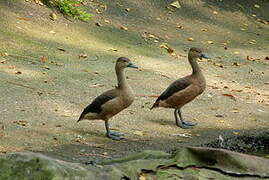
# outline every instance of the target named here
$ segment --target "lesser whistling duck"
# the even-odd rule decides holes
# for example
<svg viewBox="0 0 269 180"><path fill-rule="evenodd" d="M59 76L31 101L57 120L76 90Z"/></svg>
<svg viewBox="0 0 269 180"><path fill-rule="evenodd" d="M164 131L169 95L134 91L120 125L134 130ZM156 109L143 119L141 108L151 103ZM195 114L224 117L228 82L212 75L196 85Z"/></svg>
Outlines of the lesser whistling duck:
<svg viewBox="0 0 269 180"><path fill-rule="evenodd" d="M130 59L125 57L121 57L117 59L115 67L116 75L117 75L118 85L116 88L109 90L103 93L99 96L94 99L93 102L86 107L80 116L77 122L84 120L96 120L100 119L105 121L106 134L108 138L115 140L120 140L124 134L119 132L114 132L110 131L109 126L108 120L115 115L124 109L131 105L134 100L134 94L132 88L128 84L125 77L124 73L124 69L127 67L134 68L138 68L131 63Z"/></svg>
<svg viewBox="0 0 269 180"><path fill-rule="evenodd" d="M183 120L181 113L181 107L188 103L194 99L204 91L206 86L206 81L199 66L198 67L197 59L208 58L208 57L203 54L201 50L201 49L193 47L189 50L188 57L189 62L192 68L192 74L179 79L173 82L157 99L151 108L151 109L159 107L170 108L174 108L174 114L176 122L176 125L182 128L188 128L197 125L197 123L189 122ZM179 122L178 115L180 119L180 121Z"/></svg>

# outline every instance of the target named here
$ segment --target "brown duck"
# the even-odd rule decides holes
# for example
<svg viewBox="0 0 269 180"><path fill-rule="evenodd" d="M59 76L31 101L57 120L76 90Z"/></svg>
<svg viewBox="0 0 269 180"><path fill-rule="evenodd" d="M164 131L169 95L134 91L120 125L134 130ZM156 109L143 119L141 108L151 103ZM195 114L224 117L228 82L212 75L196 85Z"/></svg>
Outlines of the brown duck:
<svg viewBox="0 0 269 180"><path fill-rule="evenodd" d="M204 91L206 86L206 82L201 70L198 65L197 60L197 59L208 58L208 57L204 55L200 49L194 47L189 50L188 57L189 62L192 68L192 74L179 79L175 81L158 97L156 101L151 108L151 109L159 107L170 108L176 109L174 111L175 121L176 119L176 125L182 128L188 128L197 125L197 123L188 122L183 120L181 113L181 107L188 103L194 99Z"/></svg>
<svg viewBox="0 0 269 180"><path fill-rule="evenodd" d="M126 67L137 68L135 65L133 65L129 59L125 57L122 57L118 58L116 63L115 68L116 73L118 82L118 86L114 89L109 90L105 92L99 96L94 99L93 102L86 107L80 116L77 122L78 122L85 119L86 120L104 120L105 122L106 133L107 137L116 140L120 140L124 134L119 132L114 132L110 131L109 126L108 120L115 115L124 109L131 105L134 100L134 94L131 88L127 83L124 73L124 70Z"/></svg>

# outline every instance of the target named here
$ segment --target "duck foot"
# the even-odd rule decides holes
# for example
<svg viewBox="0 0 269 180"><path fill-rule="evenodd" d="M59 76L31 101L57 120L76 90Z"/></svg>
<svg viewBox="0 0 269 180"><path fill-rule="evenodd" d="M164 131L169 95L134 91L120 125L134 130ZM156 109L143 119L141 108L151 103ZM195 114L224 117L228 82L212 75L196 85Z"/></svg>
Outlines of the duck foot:
<svg viewBox="0 0 269 180"><path fill-rule="evenodd" d="M114 140L119 140L124 139L124 138L120 136L124 136L124 134L120 132L111 131L109 130L109 126L108 121L105 121L106 132L107 132L106 136L111 139Z"/></svg>
<svg viewBox="0 0 269 180"><path fill-rule="evenodd" d="M111 133L107 134L107 137L113 140L121 140L125 138L121 137L121 136L125 135L123 133L115 132L109 132Z"/></svg>
<svg viewBox="0 0 269 180"><path fill-rule="evenodd" d="M194 122L186 121L182 121L182 124L189 126L195 126L199 123Z"/></svg>
<svg viewBox="0 0 269 180"><path fill-rule="evenodd" d="M194 126L183 123L177 123L176 125L181 128L184 129L188 129L193 127Z"/></svg>

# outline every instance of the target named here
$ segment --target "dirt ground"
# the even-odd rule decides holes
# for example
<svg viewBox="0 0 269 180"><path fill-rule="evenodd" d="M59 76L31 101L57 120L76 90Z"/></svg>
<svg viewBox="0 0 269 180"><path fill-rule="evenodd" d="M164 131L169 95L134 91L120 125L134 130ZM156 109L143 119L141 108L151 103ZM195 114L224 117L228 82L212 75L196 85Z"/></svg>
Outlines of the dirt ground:
<svg viewBox="0 0 269 180"><path fill-rule="evenodd" d="M180 1L181 8L175 8L168 5L174 1L141 1L137 0L89 1L86 7L87 11L96 15L88 22L81 22L64 17L54 9L21 0L14 1L0 1L0 102L1 107L0 126L0 153L20 151L36 151L69 161L84 162L92 160L119 157L146 149L170 151L182 146L208 146L221 147L245 152L260 147L268 147L269 117L269 24L269 1L238 1L234 3L227 0L217 1L198 0L194 1ZM90 103L92 99L104 91L117 85L114 70L114 65L116 58L122 56L129 57L141 70L126 69L128 80L136 95L135 103L110 120L113 129L126 133L125 140L115 141L106 138L103 121L88 121L76 122L83 108ZM199 122L198 126L191 129L180 129L175 125L172 109L155 109L150 112L149 108L155 100L152 96L158 95L174 80L191 72L186 56L188 48L198 46L212 59L199 62L207 81L207 89L202 95L182 109L183 115L187 120ZM176 52L172 55L159 46L165 42ZM53 22L48 15L54 11L58 18ZM222 145L220 139L224 139Z"/></svg>

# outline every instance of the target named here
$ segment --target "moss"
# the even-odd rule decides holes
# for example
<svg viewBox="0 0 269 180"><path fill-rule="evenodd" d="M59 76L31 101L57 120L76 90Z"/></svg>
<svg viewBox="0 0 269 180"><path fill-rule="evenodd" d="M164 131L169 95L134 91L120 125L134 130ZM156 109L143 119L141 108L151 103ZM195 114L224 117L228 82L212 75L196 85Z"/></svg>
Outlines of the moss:
<svg viewBox="0 0 269 180"><path fill-rule="evenodd" d="M44 165L45 161L41 161L37 158L36 158L29 161L15 161L8 159L0 159L0 168L1 166L0 173L0 179L11 180L49 180L53 178L53 173L47 169L46 169Z"/></svg>

